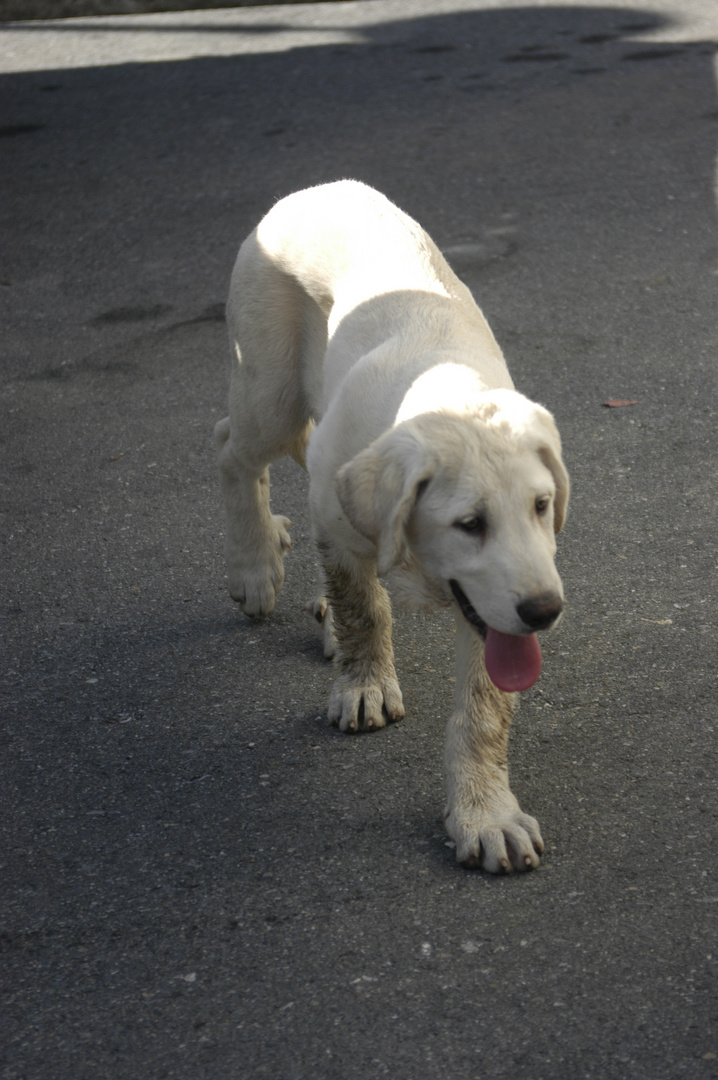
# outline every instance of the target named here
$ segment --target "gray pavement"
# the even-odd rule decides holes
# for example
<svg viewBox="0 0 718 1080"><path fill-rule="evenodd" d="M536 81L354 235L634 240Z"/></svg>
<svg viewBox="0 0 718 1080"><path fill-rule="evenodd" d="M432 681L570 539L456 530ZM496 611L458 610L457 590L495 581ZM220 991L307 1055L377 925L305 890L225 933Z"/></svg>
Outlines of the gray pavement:
<svg viewBox="0 0 718 1080"><path fill-rule="evenodd" d="M716 594L717 82L718 9L712 0L624 0L539 4L476 0L365 0L361 2L177 13L0 27L3 575L2 1036L3 1080L198 1079L351 1080L388 1076L402 1080L614 1080L718 1077ZM441 748L452 688L452 623L445 617L398 614L395 639L408 719L374 736L346 738L327 726L325 707L331 676L302 605L312 594L315 568L300 468L285 462L274 470L273 507L295 521L285 589L273 618L253 624L235 610L226 592L211 427L223 413L228 370L222 311L237 244L278 196L345 175L374 184L427 226L476 295L506 352L517 386L555 411L575 489L559 558L569 606L560 628L545 639L543 677L523 701L512 736L512 780L524 808L540 820L548 850L537 873L498 879L458 869L443 832ZM611 410L605 399L637 401Z"/></svg>

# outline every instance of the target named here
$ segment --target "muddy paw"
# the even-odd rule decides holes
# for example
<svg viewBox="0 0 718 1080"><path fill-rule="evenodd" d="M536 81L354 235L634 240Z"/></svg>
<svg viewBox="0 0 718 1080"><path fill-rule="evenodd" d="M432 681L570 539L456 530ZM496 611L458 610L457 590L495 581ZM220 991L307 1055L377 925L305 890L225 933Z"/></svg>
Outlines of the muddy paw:
<svg viewBox="0 0 718 1080"><path fill-rule="evenodd" d="M400 688L394 675L374 682L355 683L341 677L335 682L330 698L328 713L329 720L343 732L352 733L360 731L376 730L385 726L387 722L396 722L403 718L404 710Z"/></svg>
<svg viewBox="0 0 718 1080"><path fill-rule="evenodd" d="M497 800L498 806L489 804L483 807L450 807L445 817L445 824L448 834L456 843L456 856L459 863L468 869L482 869L491 873L505 873L513 870L524 871L537 867L544 846L538 824L534 818L523 813L512 794L507 792L510 797Z"/></svg>

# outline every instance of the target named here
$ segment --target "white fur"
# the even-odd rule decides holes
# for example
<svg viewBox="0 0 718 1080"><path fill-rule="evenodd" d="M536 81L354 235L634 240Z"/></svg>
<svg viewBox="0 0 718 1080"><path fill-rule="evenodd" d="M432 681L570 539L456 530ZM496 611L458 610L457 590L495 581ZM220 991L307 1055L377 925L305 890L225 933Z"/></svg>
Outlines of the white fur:
<svg viewBox="0 0 718 1080"><path fill-rule="evenodd" d="M485 674L482 638L460 612L448 582L456 581L482 620L496 630L519 635L528 631L517 605L548 596L560 607L562 587L554 565L555 538L566 513L568 486L558 434L549 412L515 392L503 356L480 310L424 230L380 194L357 182L345 181L299 192L277 203L242 246L233 272L228 308L232 361L229 417L216 425L221 480L227 514L227 555L230 592L248 615L268 615L283 582L283 558L290 546L286 518L270 514L268 464L288 452L308 466L313 527L326 574L326 593L310 606L325 628L325 653L334 655L336 678L329 705L329 718L345 732L379 727L404 715L391 646L391 617L388 597L377 577L392 571L400 578L401 592L422 603L453 605L458 631L456 703L447 734L447 830L456 843L459 862L493 871L535 866L543 846L536 821L523 814L509 788L505 753L513 697L496 689ZM481 536L459 526L480 515L489 523Z"/></svg>

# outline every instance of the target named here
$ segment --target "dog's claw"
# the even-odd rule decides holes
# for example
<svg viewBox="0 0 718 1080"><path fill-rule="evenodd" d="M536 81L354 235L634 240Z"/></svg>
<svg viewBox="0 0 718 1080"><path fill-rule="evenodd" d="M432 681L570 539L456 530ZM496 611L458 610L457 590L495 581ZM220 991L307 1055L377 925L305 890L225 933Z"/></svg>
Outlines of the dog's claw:
<svg viewBox="0 0 718 1080"><path fill-rule="evenodd" d="M535 820L522 812L516 802L515 808L497 805L492 814L490 805L481 810L473 803L464 809L450 809L445 818L447 832L456 843L456 860L465 868L471 870L482 869L491 873L506 874L514 870L524 872L536 868L539 864L539 856L544 846Z"/></svg>
<svg viewBox="0 0 718 1080"><path fill-rule="evenodd" d="M395 676L393 672L375 683L355 685L346 674L338 678L334 685L330 699L328 714L330 721L342 731L352 733L359 731L375 731L385 727L387 720L398 721L405 715L400 690Z"/></svg>

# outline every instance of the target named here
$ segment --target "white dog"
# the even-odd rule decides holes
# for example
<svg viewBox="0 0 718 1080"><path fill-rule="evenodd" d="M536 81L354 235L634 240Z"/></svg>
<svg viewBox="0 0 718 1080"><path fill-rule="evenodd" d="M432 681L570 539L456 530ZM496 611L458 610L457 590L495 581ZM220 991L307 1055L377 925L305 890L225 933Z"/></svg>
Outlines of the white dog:
<svg viewBox="0 0 718 1080"><path fill-rule="evenodd" d="M329 719L343 731L378 728L404 714L392 653L390 599L377 578L393 570L416 603L453 606L457 625L457 674L454 710L449 720L445 758L448 791L445 821L461 864L494 872L536 867L543 844L536 820L522 812L508 784L507 743L515 691L525 689L538 678L542 656L534 632L555 624L563 607L562 586L554 564L555 538L565 518L569 484L552 415L515 391L501 351L474 300L422 228L380 194L359 182L343 181L295 193L276 204L242 246L233 272L228 308L232 363L229 415L215 429L227 523L226 551L231 595L249 616L268 615L283 583L283 559L290 546L287 519L270 513L268 465L288 452L308 466L313 526L325 573L325 594L313 605L317 619L324 620L325 652L334 655L336 677L329 703Z"/></svg>

